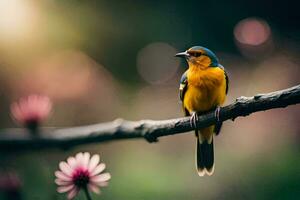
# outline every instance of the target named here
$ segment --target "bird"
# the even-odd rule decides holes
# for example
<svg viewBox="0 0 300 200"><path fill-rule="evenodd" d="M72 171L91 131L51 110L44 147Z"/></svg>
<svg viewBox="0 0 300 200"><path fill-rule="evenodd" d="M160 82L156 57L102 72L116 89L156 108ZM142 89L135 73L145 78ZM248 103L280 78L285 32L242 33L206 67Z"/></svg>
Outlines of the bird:
<svg viewBox="0 0 300 200"><path fill-rule="evenodd" d="M229 80L228 75L224 67L220 64L216 54L207 48L200 46L194 46L183 52L178 53L174 56L184 58L188 64L188 69L183 74L180 80L179 94L185 116L191 116L190 119L191 126L195 128L195 134L197 139L196 144L196 168L199 176L209 175L210 177L214 172L214 151L213 138L214 134L218 135L221 129L222 123L219 118L220 110L220 106L224 103L228 92ZM198 115L204 114L209 112L214 110L217 123L211 126L198 130L197 125Z"/></svg>

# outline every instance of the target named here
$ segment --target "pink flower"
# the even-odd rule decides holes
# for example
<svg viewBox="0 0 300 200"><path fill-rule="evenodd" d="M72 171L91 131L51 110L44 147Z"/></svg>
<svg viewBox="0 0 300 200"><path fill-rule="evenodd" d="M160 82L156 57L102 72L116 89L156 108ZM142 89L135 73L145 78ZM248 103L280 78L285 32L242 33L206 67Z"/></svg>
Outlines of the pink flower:
<svg viewBox="0 0 300 200"><path fill-rule="evenodd" d="M105 168L105 163L99 163L100 159L99 155L95 154L91 158L90 153L86 152L84 153L79 153L74 157L69 157L66 162L64 161L60 162L59 166L60 170L55 172L56 179L55 182L58 186L57 190L59 193L63 193L68 192L67 199L72 199L79 193L80 189L84 189L88 197L88 190L98 194L100 193L99 187L103 187L108 185L108 180L110 180L111 176L109 173L102 173Z"/></svg>
<svg viewBox="0 0 300 200"><path fill-rule="evenodd" d="M47 118L51 112L52 104L50 100L47 96L37 95L31 95L26 98L22 98L17 102L12 103L11 106L11 114L12 116L17 122L30 128L32 126L36 126Z"/></svg>

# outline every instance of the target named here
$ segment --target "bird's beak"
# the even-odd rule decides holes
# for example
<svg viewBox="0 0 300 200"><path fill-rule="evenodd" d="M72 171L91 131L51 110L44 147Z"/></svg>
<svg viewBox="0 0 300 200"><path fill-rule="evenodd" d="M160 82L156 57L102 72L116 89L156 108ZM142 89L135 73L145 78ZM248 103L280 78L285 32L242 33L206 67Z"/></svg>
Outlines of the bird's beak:
<svg viewBox="0 0 300 200"><path fill-rule="evenodd" d="M188 57L189 55L186 51L185 52L181 52L176 54L175 57Z"/></svg>

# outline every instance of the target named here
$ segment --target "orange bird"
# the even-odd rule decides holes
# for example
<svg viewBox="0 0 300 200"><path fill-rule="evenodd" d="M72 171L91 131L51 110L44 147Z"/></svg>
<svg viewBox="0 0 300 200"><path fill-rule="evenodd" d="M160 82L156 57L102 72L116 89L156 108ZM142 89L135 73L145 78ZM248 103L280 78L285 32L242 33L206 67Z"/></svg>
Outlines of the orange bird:
<svg viewBox="0 0 300 200"><path fill-rule="evenodd" d="M196 149L196 165L199 176L212 175L214 171L214 155L213 136L215 132L216 136L220 131L222 124L220 121L214 125L198 130L197 125L198 115L206 113L215 109L215 115L218 121L220 106L224 103L228 90L228 84L229 82L227 74L223 66L219 64L218 58L216 56L212 51L204 47L199 46L195 46L183 52L176 54L177 57L182 57L186 59L189 68L182 76L180 82L180 98L182 103L183 110L186 116L191 116L191 124L195 129L195 133L197 138Z"/></svg>

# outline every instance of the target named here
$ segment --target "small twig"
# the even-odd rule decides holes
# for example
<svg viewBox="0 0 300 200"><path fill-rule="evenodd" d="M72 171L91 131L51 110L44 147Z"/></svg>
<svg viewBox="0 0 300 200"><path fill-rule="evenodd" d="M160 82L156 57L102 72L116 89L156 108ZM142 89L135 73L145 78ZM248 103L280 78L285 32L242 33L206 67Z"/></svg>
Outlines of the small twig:
<svg viewBox="0 0 300 200"><path fill-rule="evenodd" d="M92 125L79 127L65 128L39 128L39 136L34 138L24 129L5 129L0 131L0 150L4 151L33 150L49 148L57 148L66 149L84 144L104 142L122 139L143 138L150 142L154 142L159 137L184 133L193 130L193 127L191 126L189 117L157 121L152 120L130 121L119 119L112 122L103 123ZM219 117L221 122L230 119L234 119L240 116L246 116L252 113L277 108L287 107L286 106L300 103L300 85L283 90L265 94L258 94L252 97L240 97L233 103L227 106L221 108ZM213 111L199 117L198 124L199 129L217 123Z"/></svg>

